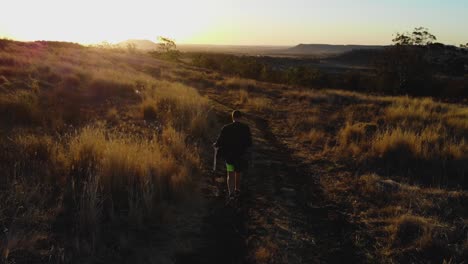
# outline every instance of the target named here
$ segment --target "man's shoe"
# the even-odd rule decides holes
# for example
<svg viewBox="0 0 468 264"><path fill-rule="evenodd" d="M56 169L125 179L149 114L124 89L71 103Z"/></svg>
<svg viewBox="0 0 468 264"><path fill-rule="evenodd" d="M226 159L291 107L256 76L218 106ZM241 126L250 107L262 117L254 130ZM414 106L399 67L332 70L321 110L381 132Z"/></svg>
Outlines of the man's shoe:
<svg viewBox="0 0 468 264"><path fill-rule="evenodd" d="M226 196L226 204L228 204L235 199L235 194L233 193L229 194L231 195Z"/></svg>

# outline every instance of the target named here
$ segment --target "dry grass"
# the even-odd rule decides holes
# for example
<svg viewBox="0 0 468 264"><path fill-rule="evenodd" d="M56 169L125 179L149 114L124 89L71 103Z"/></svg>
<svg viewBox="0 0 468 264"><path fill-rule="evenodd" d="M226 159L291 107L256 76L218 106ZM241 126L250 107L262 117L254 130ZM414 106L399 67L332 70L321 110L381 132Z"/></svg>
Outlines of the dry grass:
<svg viewBox="0 0 468 264"><path fill-rule="evenodd" d="M272 108L272 101L266 97L261 96L253 93L249 93L246 89L241 89L237 90L232 90L229 92L233 97L237 99L234 103L237 105L256 111L265 111Z"/></svg>
<svg viewBox="0 0 468 264"><path fill-rule="evenodd" d="M0 224L10 226L13 219L20 238L16 244L11 238L8 247L2 247L4 258L8 252L8 261L15 261L16 257L26 252L31 261L45 258L43 254L51 254L52 261L63 262L72 260L92 261L96 257L106 258L120 253L113 248L134 246L125 242L135 235L133 230L146 230L150 227L169 225L164 219L169 209L185 201L187 196L196 199L193 186L201 165L198 153L204 146L208 131L215 123L206 99L199 95L195 89L182 84L159 80L161 63L145 55L121 53L117 50L105 50L62 44L9 42L0 49L0 143L2 147L0 167L4 173L0 186L0 195L3 199ZM38 250L35 240L36 230L40 230L41 244L56 249L53 253ZM19 205L34 211L34 216L21 210L15 214ZM121 227L132 225L132 230ZM38 190L31 193L32 185Z"/></svg>
<svg viewBox="0 0 468 264"><path fill-rule="evenodd" d="M212 124L213 117L208 106L208 99L200 96L198 92L194 89L179 83L173 83L165 81L153 81L142 93L143 101L141 106L144 119L154 120L156 119L163 124L170 125L180 131L187 131L191 136L198 137L204 137L208 134L207 131Z"/></svg>
<svg viewBox="0 0 468 264"><path fill-rule="evenodd" d="M51 137L46 135L39 135L27 134L25 135L19 135L14 138L14 140L16 151L16 169L21 176L26 178L30 181L38 184L47 183L59 183L64 181L64 174L67 167L69 165L67 156L62 145Z"/></svg>
<svg viewBox="0 0 468 264"><path fill-rule="evenodd" d="M393 223L388 227L388 231L392 242L392 247L397 248L402 248L407 247L411 245L417 246L421 246L423 242L432 239L431 231L432 233L432 225L429 219L422 217L411 215L401 215L393 220Z"/></svg>
<svg viewBox="0 0 468 264"><path fill-rule="evenodd" d="M68 197L61 206L67 214L76 215L77 220L65 223L76 227L74 235L79 240L72 250L81 254L96 254L102 247L104 222L124 221L136 228L142 229L148 221L155 223L165 213L161 204L169 202L176 202L191 194L193 180L201 166L197 151L187 143L185 134L170 127L165 127L159 135L154 135L150 138L134 135L123 134L109 131L101 125L83 128L68 140L58 142L47 136L39 136L31 134L18 136L15 140L16 147L19 151L15 158L16 181L20 180L27 184L33 182L41 186L49 184L62 186L66 192L64 196ZM10 250L20 249L12 246ZM28 230L26 236L32 236ZM33 202L30 206L36 206Z"/></svg>
<svg viewBox="0 0 468 264"><path fill-rule="evenodd" d="M244 89L240 89L238 93L239 93L239 98L237 102L239 104L247 104L249 100L249 95L248 91Z"/></svg>
<svg viewBox="0 0 468 264"><path fill-rule="evenodd" d="M5 125L13 126L16 125L32 125L39 124L42 118L41 113L39 106L38 97L33 93L25 91L19 91L15 93L10 93L5 95L0 98L0 121Z"/></svg>
<svg viewBox="0 0 468 264"><path fill-rule="evenodd" d="M391 103L383 106L383 116L376 112L373 105L366 102L365 104L353 103L341 114L347 122L338 130L335 157L342 159L347 159L346 155L350 155L363 165L370 164L384 168L386 172L393 175L408 176L426 183L451 185L464 184L464 175L468 169L465 164L468 159L467 152L466 134L464 134L464 124L461 120L447 122L447 116L451 116L455 120L456 116L463 116L465 108L460 106L437 103L429 99L394 98ZM384 98L375 102L377 105L390 99Z"/></svg>
<svg viewBox="0 0 468 264"><path fill-rule="evenodd" d="M329 179L335 182L323 182L328 188L329 195L333 195L347 201L354 201L353 208L356 218L364 225L357 233L368 237L367 244L362 245L364 250L374 255L372 262L387 262L391 260L401 262L416 261L421 262L428 261L439 262L460 259L463 254L463 244L466 238L466 232L459 228L464 224L463 216L467 213L462 201L467 198L466 192L427 188L399 183L374 174L367 174L359 177L352 177ZM338 194L344 192L348 193L346 198Z"/></svg>
<svg viewBox="0 0 468 264"><path fill-rule="evenodd" d="M467 137L467 106L437 102L428 98L417 99L406 97L383 97L336 90L298 90L291 87L278 92L280 100L273 100L274 111L286 113L270 120L274 124L280 119L287 121L286 125L272 125L277 132L286 139L287 144L296 150L298 156L311 160L320 175L321 184L328 199L346 208L356 224L355 245L366 256L369 263L447 263L461 262L467 257L466 220L468 213L463 201L468 197L466 190L468 183L466 176L468 160ZM265 117L271 117L271 111L263 111Z"/></svg>
<svg viewBox="0 0 468 264"><path fill-rule="evenodd" d="M235 78L228 78L217 82L217 86L220 87L224 87L229 89L230 90L240 90L251 91L256 90L256 89L258 85L257 81L249 79L246 79L234 77Z"/></svg>
<svg viewBox="0 0 468 264"><path fill-rule="evenodd" d="M154 215L161 201L181 197L188 193L188 185L199 167L199 160L196 152L190 151L191 147L186 144L184 135L170 127L164 128L160 136L155 136L150 140L135 136L109 134L101 127L86 127L70 141L70 158L72 156L73 170L88 173L80 176L91 177L83 179L74 179L75 183L91 180L93 184L99 184L100 197L106 197L111 200L114 207L122 209L132 208L134 218L140 221L146 217ZM136 222L134 226L140 226L142 222ZM136 217L136 212L142 215Z"/></svg>
<svg viewBox="0 0 468 264"><path fill-rule="evenodd" d="M106 115L106 120L111 123L114 124L116 124L118 121L119 117L119 113L117 108L116 107L112 107L108 109Z"/></svg>
<svg viewBox="0 0 468 264"><path fill-rule="evenodd" d="M248 103L248 107L253 109L257 111L265 111L271 108L272 104L271 100L267 98L257 97L252 97L254 98L249 98Z"/></svg>
<svg viewBox="0 0 468 264"><path fill-rule="evenodd" d="M303 134L299 137L301 141L301 142L313 145L314 146L323 146L325 143L327 138L327 134L323 131L316 129L312 129L308 132Z"/></svg>

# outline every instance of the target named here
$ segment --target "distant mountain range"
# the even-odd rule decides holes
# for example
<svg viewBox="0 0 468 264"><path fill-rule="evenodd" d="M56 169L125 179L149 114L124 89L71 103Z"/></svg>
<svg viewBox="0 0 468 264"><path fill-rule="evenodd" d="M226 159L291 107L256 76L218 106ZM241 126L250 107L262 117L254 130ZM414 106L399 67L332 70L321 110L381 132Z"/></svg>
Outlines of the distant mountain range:
<svg viewBox="0 0 468 264"><path fill-rule="evenodd" d="M177 46L181 51L192 52L207 52L230 53L237 54L260 55L279 55L290 56L313 55L331 55L344 53L355 50L375 50L382 49L386 46L368 45L342 45L320 44L300 44L294 47L286 46L252 46L242 45L211 45L189 44L182 44ZM158 49L158 44L152 41L144 39L131 39L118 43L117 45L125 48L129 44L134 44L137 49L144 50L153 50Z"/></svg>
<svg viewBox="0 0 468 264"><path fill-rule="evenodd" d="M382 49L386 46L368 45L342 45L320 44L300 44L282 51L282 53L289 54L298 54L302 55L315 54L334 54L343 53L355 50L369 50Z"/></svg>

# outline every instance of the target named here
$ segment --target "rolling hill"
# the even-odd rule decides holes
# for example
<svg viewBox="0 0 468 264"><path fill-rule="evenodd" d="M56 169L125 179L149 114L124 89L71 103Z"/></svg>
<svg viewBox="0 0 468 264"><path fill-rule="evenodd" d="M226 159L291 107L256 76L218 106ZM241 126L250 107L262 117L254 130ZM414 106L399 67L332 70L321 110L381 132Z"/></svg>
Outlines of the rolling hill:
<svg viewBox="0 0 468 264"><path fill-rule="evenodd" d="M342 45L320 44L300 44L293 47L282 51L282 53L289 54L302 54L306 55L315 54L335 54L348 52L354 50L382 49L386 46L364 45Z"/></svg>
<svg viewBox="0 0 468 264"><path fill-rule="evenodd" d="M137 49L144 50L154 50L158 48L158 44L150 40L144 39L128 39L130 40L123 41L117 44L119 46L123 47L127 47L128 44L134 44Z"/></svg>

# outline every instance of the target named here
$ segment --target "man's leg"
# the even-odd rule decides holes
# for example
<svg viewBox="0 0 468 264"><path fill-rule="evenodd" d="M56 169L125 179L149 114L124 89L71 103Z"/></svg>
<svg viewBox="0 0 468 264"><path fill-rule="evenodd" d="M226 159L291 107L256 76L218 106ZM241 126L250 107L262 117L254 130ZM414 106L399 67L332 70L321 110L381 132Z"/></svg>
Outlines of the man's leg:
<svg viewBox="0 0 468 264"><path fill-rule="evenodd" d="M242 173L240 172L235 172L235 191L240 191L240 187L241 177Z"/></svg>
<svg viewBox="0 0 468 264"><path fill-rule="evenodd" d="M235 172L234 174L235 169L234 165L226 162L227 178L227 184L229 197L232 194L234 194L235 186Z"/></svg>
<svg viewBox="0 0 468 264"><path fill-rule="evenodd" d="M227 179L228 195L231 196L231 194L234 194L235 186L235 172L229 172L228 170L227 175Z"/></svg>

